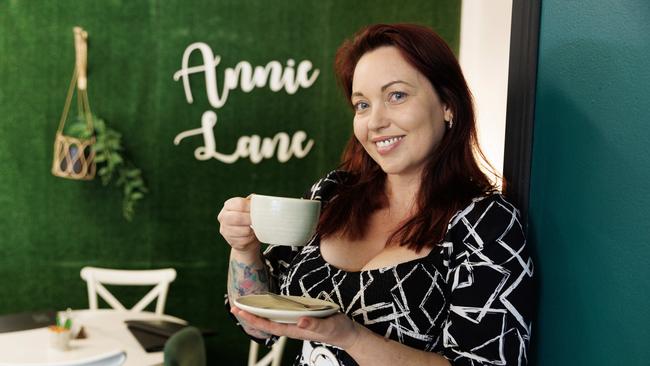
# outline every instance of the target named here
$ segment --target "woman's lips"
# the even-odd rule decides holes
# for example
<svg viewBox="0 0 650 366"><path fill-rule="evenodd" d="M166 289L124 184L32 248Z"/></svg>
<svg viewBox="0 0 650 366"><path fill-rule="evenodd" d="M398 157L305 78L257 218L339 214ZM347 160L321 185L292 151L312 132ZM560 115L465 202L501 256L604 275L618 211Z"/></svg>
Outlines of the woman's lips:
<svg viewBox="0 0 650 366"><path fill-rule="evenodd" d="M374 142L378 152L381 156L389 153L397 148L401 143L404 137L405 136L396 136L380 140Z"/></svg>

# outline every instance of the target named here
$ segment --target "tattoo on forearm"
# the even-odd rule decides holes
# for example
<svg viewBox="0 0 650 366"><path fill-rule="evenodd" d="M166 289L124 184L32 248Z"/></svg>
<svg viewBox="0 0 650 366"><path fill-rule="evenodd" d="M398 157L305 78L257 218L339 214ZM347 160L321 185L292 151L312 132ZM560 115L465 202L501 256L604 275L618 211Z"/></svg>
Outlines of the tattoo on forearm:
<svg viewBox="0 0 650 366"><path fill-rule="evenodd" d="M270 286L270 280L267 267L262 262L255 265L251 265L231 259L229 269L228 293L231 301L240 296L268 291ZM241 325L249 335L259 338L268 338L270 335L249 326L245 322L238 318Z"/></svg>
<svg viewBox="0 0 650 366"><path fill-rule="evenodd" d="M264 264L254 266L231 259L230 264L230 270L229 293L235 296L241 296L254 293L257 293L269 290L269 281L268 270Z"/></svg>

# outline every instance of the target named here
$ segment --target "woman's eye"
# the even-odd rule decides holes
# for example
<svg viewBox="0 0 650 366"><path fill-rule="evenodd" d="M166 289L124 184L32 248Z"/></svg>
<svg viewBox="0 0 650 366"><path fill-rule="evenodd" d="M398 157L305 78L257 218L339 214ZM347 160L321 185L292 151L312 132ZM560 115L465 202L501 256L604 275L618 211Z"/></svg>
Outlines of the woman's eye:
<svg viewBox="0 0 650 366"><path fill-rule="evenodd" d="M388 99L390 103L399 103L405 100L407 96L407 94L403 92L395 91L397 92L393 92L389 93L389 97Z"/></svg>
<svg viewBox="0 0 650 366"><path fill-rule="evenodd" d="M355 111L358 113L363 111L369 107L368 103L361 101L360 102L356 102L353 106Z"/></svg>

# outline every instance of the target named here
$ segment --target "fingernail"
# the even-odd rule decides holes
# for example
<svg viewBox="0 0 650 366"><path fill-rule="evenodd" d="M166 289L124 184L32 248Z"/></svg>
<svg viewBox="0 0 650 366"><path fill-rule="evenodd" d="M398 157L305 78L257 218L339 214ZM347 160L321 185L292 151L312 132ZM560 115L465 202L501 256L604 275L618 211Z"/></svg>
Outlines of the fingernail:
<svg viewBox="0 0 650 366"><path fill-rule="evenodd" d="M306 319L302 319L298 322L297 326L300 328L307 328L309 325L309 321Z"/></svg>

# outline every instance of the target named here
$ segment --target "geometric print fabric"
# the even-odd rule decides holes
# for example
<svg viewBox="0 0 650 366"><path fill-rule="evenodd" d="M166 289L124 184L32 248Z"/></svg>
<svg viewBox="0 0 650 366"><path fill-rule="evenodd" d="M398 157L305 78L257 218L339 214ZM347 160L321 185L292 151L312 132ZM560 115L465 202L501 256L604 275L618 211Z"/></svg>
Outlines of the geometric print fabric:
<svg viewBox="0 0 650 366"><path fill-rule="evenodd" d="M527 365L526 354L530 341L534 300L533 277L533 264L528 252L517 210L498 193L475 199L450 220L445 238L426 257L379 269L350 272L339 269L326 262L321 255L318 235L314 236L309 244L303 247L270 246L265 252L266 261L281 293L324 299L338 304L346 315L376 333L411 347L442 354L454 365ZM342 172L334 171L313 185L306 198L322 200L324 204L335 195ZM309 341L309 348L326 348L336 359L321 364L356 365L355 361L340 348ZM293 365L309 365L315 361L299 354Z"/></svg>

